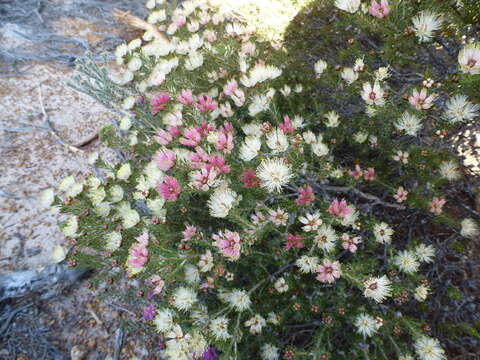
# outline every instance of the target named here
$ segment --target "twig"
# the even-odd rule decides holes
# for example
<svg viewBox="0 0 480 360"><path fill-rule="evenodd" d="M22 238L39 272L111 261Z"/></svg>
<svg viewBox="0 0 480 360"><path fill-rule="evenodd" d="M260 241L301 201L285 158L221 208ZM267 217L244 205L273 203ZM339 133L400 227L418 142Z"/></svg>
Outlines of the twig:
<svg viewBox="0 0 480 360"><path fill-rule="evenodd" d="M6 320L0 329L0 336L4 333L5 333L8 328L10 323L16 315L18 313L32 306L33 304L34 303L29 303L29 304L19 307L11 311Z"/></svg>
<svg viewBox="0 0 480 360"><path fill-rule="evenodd" d="M103 326L103 322L101 320L94 311L91 305L89 304L87 304L87 307L88 311L94 319L99 325Z"/></svg>
<svg viewBox="0 0 480 360"><path fill-rule="evenodd" d="M116 330L116 337L115 344L113 360L117 360L120 358L121 350L123 345L124 337L124 332L122 328L121 327Z"/></svg>
<svg viewBox="0 0 480 360"><path fill-rule="evenodd" d="M160 32L156 26L145 21L138 17L131 14L130 12L117 9L113 9L113 16L120 21L137 29L145 30L146 31L150 31L156 39L164 41L168 43L169 41L167 37L161 32Z"/></svg>

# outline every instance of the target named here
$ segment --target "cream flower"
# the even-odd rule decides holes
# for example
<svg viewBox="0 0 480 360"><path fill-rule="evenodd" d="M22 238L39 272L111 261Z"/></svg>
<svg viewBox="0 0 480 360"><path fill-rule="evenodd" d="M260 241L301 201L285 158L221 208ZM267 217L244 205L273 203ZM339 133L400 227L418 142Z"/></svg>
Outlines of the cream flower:
<svg viewBox="0 0 480 360"><path fill-rule="evenodd" d="M257 174L258 178L262 181L262 186L270 192L280 192L282 187L286 185L290 181L293 176L291 172L291 167L283 159L279 158L270 158L262 161L257 170Z"/></svg>

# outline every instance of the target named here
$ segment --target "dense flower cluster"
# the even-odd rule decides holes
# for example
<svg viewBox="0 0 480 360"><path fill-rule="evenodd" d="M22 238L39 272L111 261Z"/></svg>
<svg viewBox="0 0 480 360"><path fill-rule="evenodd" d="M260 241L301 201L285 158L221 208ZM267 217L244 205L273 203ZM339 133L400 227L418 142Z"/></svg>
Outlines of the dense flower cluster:
<svg viewBox="0 0 480 360"><path fill-rule="evenodd" d="M365 200L401 211L408 206L417 206L441 219L449 200L440 192L441 184L461 178L461 172L455 160L427 161L422 149L400 139L419 137L425 130L428 112L440 110L442 122L454 124L477 118L480 108L464 94L453 94L441 105L438 94L427 82L410 88L402 105L392 102L389 81L392 69L386 65L369 70L365 58L356 58L339 73L328 60L318 59L309 75L314 82L330 81L350 89L363 109L361 118L378 125L378 132L370 126L359 127L334 108L319 112L304 109L306 85L288 80L285 53L256 38L252 29L217 12L215 1L199 0L184 1L178 9L165 8L162 1L149 0L149 28L142 37L116 48L117 63L123 66L123 73L115 81L130 94L118 101L125 113L114 139L128 158L115 166L101 159L95 159L96 174L79 180L69 176L59 185L56 200L71 215L63 226L64 235L84 247L92 247L139 280L149 301L144 316L161 336L163 359L277 359L297 353L299 358L322 358L315 354L330 353L334 359L360 359L368 349L363 343L382 333L372 344L391 338L399 359L414 358L407 354L414 350L420 360L446 359L438 340L423 335L416 320L398 316L394 305L408 301L424 302L431 288L419 272L435 258L435 248L423 241L407 243L393 225L364 211ZM342 140L342 130L355 147L370 150L393 145L381 157L394 172L407 173L428 165L434 177L420 184L396 178L384 187L383 180L395 173L380 170L367 156L349 164L337 156ZM337 9L375 21L385 21L402 13L387 0L375 1L360 14L361 0L335 0ZM424 10L411 19L412 45L429 41L441 30L443 16ZM469 44L458 55L459 69L469 77L480 72L479 44ZM306 323L308 342L300 349L294 350L288 330ZM478 234L478 225L472 218L456 222L463 237L472 238ZM329 348L327 334L348 338L349 351ZM382 198L355 189L365 185L389 189ZM389 334L402 331L409 342L403 343ZM373 122L384 113L391 118L390 123ZM352 191L363 200L355 204L348 193ZM51 190L43 196L47 204L54 200Z"/></svg>

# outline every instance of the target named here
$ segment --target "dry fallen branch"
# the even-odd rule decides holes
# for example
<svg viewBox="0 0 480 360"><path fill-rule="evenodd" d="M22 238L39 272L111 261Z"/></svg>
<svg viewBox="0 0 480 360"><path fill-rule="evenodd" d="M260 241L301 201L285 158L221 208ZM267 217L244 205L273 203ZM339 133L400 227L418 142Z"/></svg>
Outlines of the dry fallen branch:
<svg viewBox="0 0 480 360"><path fill-rule="evenodd" d="M114 9L113 16L120 21L134 28L142 30L151 32L156 39L164 41L169 42L168 38L161 32L159 30L156 26L145 21L138 17L131 14L130 12L117 9Z"/></svg>

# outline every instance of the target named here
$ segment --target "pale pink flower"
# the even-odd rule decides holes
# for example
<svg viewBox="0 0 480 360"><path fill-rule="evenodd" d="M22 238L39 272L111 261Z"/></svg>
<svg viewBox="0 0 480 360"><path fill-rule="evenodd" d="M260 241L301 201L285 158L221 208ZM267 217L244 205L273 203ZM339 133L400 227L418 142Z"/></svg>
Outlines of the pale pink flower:
<svg viewBox="0 0 480 360"><path fill-rule="evenodd" d="M177 100L184 105L190 105L192 104L194 100L192 91L190 90L182 90L180 94L177 96Z"/></svg>
<svg viewBox="0 0 480 360"><path fill-rule="evenodd" d="M219 173L223 173L226 174L230 172L230 166L225 164L226 162L225 158L221 155L218 154L209 156L208 161L211 166L215 167L215 168Z"/></svg>
<svg viewBox="0 0 480 360"><path fill-rule="evenodd" d="M175 178L170 176L166 176L161 184L157 185L157 190L160 195L166 200L175 201L177 200L182 190L179 181Z"/></svg>
<svg viewBox="0 0 480 360"><path fill-rule="evenodd" d="M161 149L156 153L156 157L155 158L158 168L162 170L163 171L167 171L173 167L175 163L175 154L173 151L166 149Z"/></svg>
<svg viewBox="0 0 480 360"><path fill-rule="evenodd" d="M165 109L166 105L170 100L170 95L166 92L160 92L152 97L151 102L152 109L152 113L154 114Z"/></svg>
<svg viewBox="0 0 480 360"><path fill-rule="evenodd" d="M422 88L422 89L419 93L417 89L413 89L413 93L409 98L409 100L410 104L418 110L424 110L429 109L432 107L434 99L436 98L436 94L431 94L431 95L427 97L427 90L426 88Z"/></svg>
<svg viewBox="0 0 480 360"><path fill-rule="evenodd" d="M225 85L223 90L225 95L230 96L234 94L235 90L237 90L238 86L238 84L236 80L234 79L232 79Z"/></svg>
<svg viewBox="0 0 480 360"><path fill-rule="evenodd" d="M385 103L384 94L385 96L385 91L381 88L380 83L376 81L373 86L368 82L363 83L363 90L361 95L363 100L369 105L374 105L383 106Z"/></svg>
<svg viewBox="0 0 480 360"><path fill-rule="evenodd" d="M285 135L292 133L295 130L291 121L291 120L287 114L286 116L285 114L283 123L280 124L279 127Z"/></svg>
<svg viewBox="0 0 480 360"><path fill-rule="evenodd" d="M299 189L299 195L297 199L296 198L296 203L299 205L307 205L311 203L315 200L315 196L313 190L308 184L307 186L300 188Z"/></svg>
<svg viewBox="0 0 480 360"><path fill-rule="evenodd" d="M370 181L376 180L375 179L375 170L372 168L368 168L368 169L364 171L363 175L365 180Z"/></svg>
<svg viewBox="0 0 480 360"><path fill-rule="evenodd" d="M180 143L186 146L196 147L200 142L201 140L201 135L199 131L195 128L191 127L186 129L185 129L183 133L183 138L180 139Z"/></svg>
<svg viewBox="0 0 480 360"><path fill-rule="evenodd" d="M398 203L402 203L402 202L406 201L408 193L401 185L397 190L397 192L394 196L394 197Z"/></svg>
<svg viewBox="0 0 480 360"><path fill-rule="evenodd" d="M215 110L217 107L217 103L213 102L213 98L210 96L208 96L203 95L198 97L197 103L194 105L202 112L206 112Z"/></svg>
<svg viewBox="0 0 480 360"><path fill-rule="evenodd" d="M437 197L434 197L429 203L430 208L429 211L436 215L440 215L443 211L443 207L446 202L446 199Z"/></svg>
<svg viewBox="0 0 480 360"><path fill-rule="evenodd" d="M242 107L245 102L245 95L242 89L237 89L233 92L235 93L231 95L231 97L237 107Z"/></svg>
<svg viewBox="0 0 480 360"><path fill-rule="evenodd" d="M238 260L240 256L241 244L241 240L239 234L236 232L232 232L226 229L223 233L221 230L218 234L215 234L211 237L216 241L212 244L219 249L222 255L233 261Z"/></svg>
<svg viewBox="0 0 480 360"><path fill-rule="evenodd" d="M263 215L260 211L256 210L254 215L253 213L251 216L251 220L254 225L259 225L266 221L267 220L264 214Z"/></svg>
<svg viewBox="0 0 480 360"><path fill-rule="evenodd" d="M342 247L346 250L351 251L349 252L354 253L356 252L358 247L357 245L362 242L360 237L353 237L347 234L343 234L342 237Z"/></svg>
<svg viewBox="0 0 480 360"><path fill-rule="evenodd" d="M355 170L349 170L348 173L356 179L358 180L363 174L363 172L358 164L355 166Z"/></svg>
<svg viewBox="0 0 480 360"><path fill-rule="evenodd" d="M149 253L147 248L148 242L149 237L147 232L144 232L143 234L136 238L137 242L133 244L129 250L129 259L128 257L129 265L135 268L142 268L147 262Z"/></svg>
<svg viewBox="0 0 480 360"><path fill-rule="evenodd" d="M208 42L212 43L216 41L217 39L217 37L215 31L211 30L205 30L203 35Z"/></svg>
<svg viewBox="0 0 480 360"><path fill-rule="evenodd" d="M402 163L406 164L408 163L409 153L407 152L403 152L399 150L396 155L393 156L393 159L396 161L402 162Z"/></svg>
<svg viewBox="0 0 480 360"><path fill-rule="evenodd" d="M233 134L230 132L221 132L217 137L216 141L215 146L217 150L220 150L227 154L230 154L233 149L234 145L233 140Z"/></svg>
<svg viewBox="0 0 480 360"><path fill-rule="evenodd" d="M322 282L332 283L341 276L341 264L337 261L332 262L329 260L325 259L322 265L320 265L316 268L317 275L316 279Z"/></svg>
<svg viewBox="0 0 480 360"><path fill-rule="evenodd" d="M157 142L162 145L166 146L167 145L173 140L173 136L168 132L162 129L159 129L157 133L157 136L154 138L156 142Z"/></svg>
<svg viewBox="0 0 480 360"><path fill-rule="evenodd" d="M182 15L178 15L174 17L174 22L177 28L178 28L186 24L186 17Z"/></svg>
<svg viewBox="0 0 480 360"><path fill-rule="evenodd" d="M292 248L293 247L300 249L304 247L301 236L299 235L287 234L287 241L285 247L286 250L288 250Z"/></svg>
<svg viewBox="0 0 480 360"><path fill-rule="evenodd" d="M270 219L269 220L274 223L274 224L279 226L282 225L286 225L288 218L288 212L287 214L284 210L280 209L275 210L271 209L272 210L269 210Z"/></svg>
<svg viewBox="0 0 480 360"><path fill-rule="evenodd" d="M183 236L182 242L183 241L190 241L196 233L197 231L197 227L190 225L191 226L187 226L186 229L182 232Z"/></svg>
<svg viewBox="0 0 480 360"><path fill-rule="evenodd" d="M381 19L386 17L389 15L390 11L388 0L381 0L380 4L376 0L372 1L371 6L369 12L371 15Z"/></svg>
<svg viewBox="0 0 480 360"><path fill-rule="evenodd" d="M197 189L204 191L208 191L214 184L218 174L210 165L210 167L206 167L194 172L191 176L191 186Z"/></svg>
<svg viewBox="0 0 480 360"><path fill-rule="evenodd" d="M154 288L149 296L150 299L154 295L160 294L163 289L165 283L163 279L158 275L154 275L150 278L150 282L151 284Z"/></svg>
<svg viewBox="0 0 480 360"><path fill-rule="evenodd" d="M249 41L247 42L246 42L242 45L242 49L241 52L246 55L253 55L255 52L256 48L255 44Z"/></svg>
<svg viewBox="0 0 480 360"><path fill-rule="evenodd" d="M343 218L347 215L351 213L352 210L347 206L345 199L342 199L340 202L338 199L334 199L327 210L327 212L339 218Z"/></svg>

